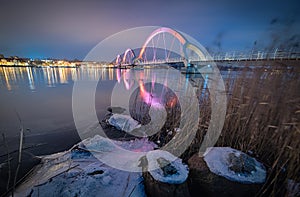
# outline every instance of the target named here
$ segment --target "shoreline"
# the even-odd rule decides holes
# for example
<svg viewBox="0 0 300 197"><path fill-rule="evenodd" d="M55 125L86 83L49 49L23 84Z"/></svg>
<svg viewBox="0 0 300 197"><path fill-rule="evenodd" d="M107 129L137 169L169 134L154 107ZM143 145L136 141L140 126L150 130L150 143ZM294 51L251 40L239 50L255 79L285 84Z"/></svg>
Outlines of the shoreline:
<svg viewBox="0 0 300 197"><path fill-rule="evenodd" d="M212 63L212 62L224 64L239 63L245 63L245 62L249 63L253 62L254 63L271 62L272 63L291 62L295 62L300 61L300 59L298 58L286 58L282 57L284 58L278 58L258 59L225 59L217 60L219 59L213 60L211 60L195 61L198 62L201 64L205 63ZM22 67L26 68L27 67L46 68L78 68L86 64L86 62L84 63L79 65L73 66L63 66L65 65L57 66L53 66L33 65L0 65L0 67ZM120 69L130 69L135 67L125 67L125 68L113 66L114 67L100 66L96 66L100 68ZM225 65L216 65L219 67L223 67ZM100 62L98 63L95 64L101 64ZM95 63L92 63L93 66ZM135 66L139 66L141 65L137 65Z"/></svg>
<svg viewBox="0 0 300 197"><path fill-rule="evenodd" d="M42 134L37 135L25 136L24 141L22 155L22 162L19 171L17 180L22 180L27 173L39 163L38 157L68 150L75 144L81 141L79 135L78 137L77 131L71 128L64 128L64 130L59 131L59 129L55 129L53 133L50 132ZM9 138L7 144L10 150L9 153L11 158L10 163L11 173L11 182L12 184L12 179L15 175L15 170L17 166L18 155L19 137L18 136ZM0 196L6 193L6 186L8 178L7 173L9 170L7 166L4 166L0 172ZM6 162L8 156L1 152L0 163Z"/></svg>

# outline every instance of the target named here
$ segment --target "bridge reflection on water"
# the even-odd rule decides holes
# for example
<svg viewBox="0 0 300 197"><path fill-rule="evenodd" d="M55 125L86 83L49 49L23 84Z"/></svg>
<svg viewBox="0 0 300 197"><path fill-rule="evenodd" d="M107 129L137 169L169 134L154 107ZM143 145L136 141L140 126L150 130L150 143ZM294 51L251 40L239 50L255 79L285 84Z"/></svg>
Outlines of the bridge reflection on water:
<svg viewBox="0 0 300 197"><path fill-rule="evenodd" d="M128 84L128 73L129 69L121 69L107 68L84 66L74 68L58 67L47 67L43 68L37 67L0 67L0 83L1 89L5 88L9 91L16 89L20 87L24 88L29 88L30 90L34 90L41 86L52 87L57 86L55 85L72 83L76 80L95 80L104 81L108 80L111 81L115 80L119 83L122 79L125 83L127 90L131 84ZM143 74L146 78L151 76L151 69L145 69L141 70L135 70ZM197 75L192 75L197 78L201 78L201 74ZM187 78L191 77L188 74Z"/></svg>
<svg viewBox="0 0 300 197"><path fill-rule="evenodd" d="M61 128L74 128L74 123L72 113L72 89L75 80L99 80L98 86L95 97L97 101L96 106L96 110L100 118L104 116L107 108L110 104L111 91L116 84L121 85L125 91L136 89L148 91L152 89L147 89L147 83L141 83L140 79L158 81L160 77L153 75L153 69L126 69L104 68L96 66L83 66L75 68L53 68L47 67L43 68L33 67L0 67L0 90L1 94L0 101L0 106L1 110L0 117L1 121L0 126L1 131L7 136L17 136L19 122L14 111L18 111L26 128L31 128L31 134L38 133L51 132ZM199 88L203 88L203 79L201 75L193 75L193 81L198 81ZM182 80L180 83L184 85L190 82L195 83L188 79L190 76L186 75L182 75ZM147 92L139 91L143 94L143 98L147 99Z"/></svg>

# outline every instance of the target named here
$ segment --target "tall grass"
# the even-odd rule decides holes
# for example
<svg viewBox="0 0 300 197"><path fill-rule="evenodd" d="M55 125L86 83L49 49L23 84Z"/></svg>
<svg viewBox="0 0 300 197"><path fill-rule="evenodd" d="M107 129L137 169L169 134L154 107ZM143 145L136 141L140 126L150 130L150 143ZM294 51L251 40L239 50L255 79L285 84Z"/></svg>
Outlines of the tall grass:
<svg viewBox="0 0 300 197"><path fill-rule="evenodd" d="M268 174L267 180L260 192L257 196L281 196L286 194L287 183L289 179L300 182L300 127L299 123L300 117L300 66L298 61L283 61L279 62L271 61L261 61L259 62L236 62L232 65L220 65L220 68L226 71L224 79L226 91L228 96L227 112L223 129L216 146L228 146L242 151L254 157L266 166ZM198 152L200 146L207 131L211 117L211 108L209 90L204 90L201 83L197 93L199 98L200 110L199 128L195 138L189 148L181 156L183 160L187 161L194 153ZM160 148L167 144L175 134L169 135L166 133L175 129L178 125L180 111L177 103L174 108L166 106L168 112L168 121L159 133L150 137L150 140L156 141L163 138L165 140L159 144ZM142 123L149 110L149 106L146 106L138 97L134 97L131 103L133 117ZM178 146L186 140L190 136L186 135L181 137L181 142L178 142ZM228 66L232 70L228 72ZM238 68L234 68L237 64Z"/></svg>
<svg viewBox="0 0 300 197"><path fill-rule="evenodd" d="M225 78L226 90L229 90L228 95L228 104L227 113L224 126L220 138L215 146L229 146L243 151L255 157L267 166L268 174L267 181L258 195L263 195L280 196L286 193L287 180L290 179L300 182L300 129L299 125L300 115L300 67L296 65L290 66L285 64L273 62L270 66L265 65L269 62L261 62L260 66L252 70L247 69L248 64L236 76ZM205 132L209 118L209 101L207 98L202 107L205 111L201 115L200 127L197 138L194 145L202 141L201 138Z"/></svg>

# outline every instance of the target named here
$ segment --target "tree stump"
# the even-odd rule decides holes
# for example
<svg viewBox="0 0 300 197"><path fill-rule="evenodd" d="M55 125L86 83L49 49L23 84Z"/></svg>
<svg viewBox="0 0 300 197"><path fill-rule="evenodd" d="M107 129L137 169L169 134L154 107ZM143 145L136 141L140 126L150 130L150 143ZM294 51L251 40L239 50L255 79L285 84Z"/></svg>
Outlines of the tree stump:
<svg viewBox="0 0 300 197"><path fill-rule="evenodd" d="M190 197L189 189L187 184L186 177L182 182L172 183L172 176L179 175L184 167L187 170L185 165L181 163L181 160L177 160L172 162L170 162L170 153L166 153L166 151L161 151L157 150L155 151L163 152L163 154L169 154L165 158L163 155L159 155L155 158L151 157L147 157L147 155L142 159L141 163L143 170L143 174L145 190L147 196L152 197ZM153 177L154 171L159 171L160 175L163 176L161 180L154 175ZM152 165L155 161L159 167L158 169L154 169ZM169 175L170 180L169 182L164 179L164 177L168 177ZM148 169L153 169L153 170L149 172ZM182 165L179 169L178 165ZM176 165L173 163L176 162Z"/></svg>
<svg viewBox="0 0 300 197"><path fill-rule="evenodd" d="M218 175L212 172L211 171L203 157L199 157L199 154L194 154L188 161L188 165L190 170L188 182L191 196L212 196L233 197L237 197L241 196L245 197L249 196L250 197L255 196L259 191L263 184L264 183L243 183L236 181L230 180L220 175ZM253 170L253 165L247 161L245 165L241 165L239 158L229 156L228 161L231 164L228 166L228 170L239 173L243 170L246 172ZM246 166L247 170L242 168Z"/></svg>

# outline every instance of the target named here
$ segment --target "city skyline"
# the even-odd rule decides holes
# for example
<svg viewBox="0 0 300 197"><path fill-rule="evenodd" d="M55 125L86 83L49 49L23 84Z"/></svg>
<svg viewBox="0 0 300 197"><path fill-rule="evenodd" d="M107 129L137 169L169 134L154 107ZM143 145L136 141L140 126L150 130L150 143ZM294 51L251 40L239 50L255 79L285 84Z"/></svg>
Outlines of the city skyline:
<svg viewBox="0 0 300 197"><path fill-rule="evenodd" d="M216 52L220 51L249 50L253 48L263 49L280 47L285 48L294 48L299 49L300 16L298 12L300 5L296 0L284 1L252 1L242 2L234 0L225 1L165 1L161 2L157 1L146 2L130 1L123 2L111 1L107 2L91 0L87 1L47 1L41 2L34 0L24 1L9 1L5 0L1 2L2 10L0 14L3 27L0 31L0 54L7 56L14 56L34 58L50 58L83 59L92 48L102 40L111 35L123 30L140 26L157 25L171 27L191 35L210 51Z"/></svg>

